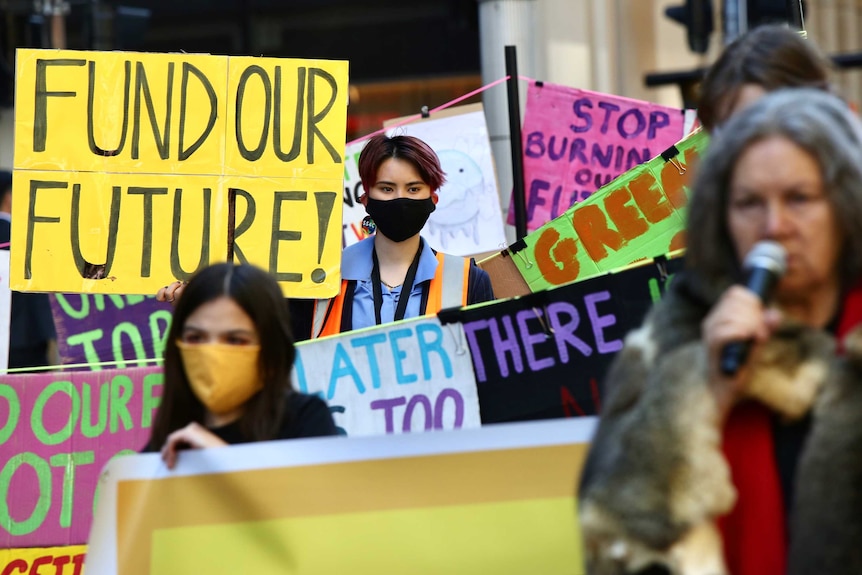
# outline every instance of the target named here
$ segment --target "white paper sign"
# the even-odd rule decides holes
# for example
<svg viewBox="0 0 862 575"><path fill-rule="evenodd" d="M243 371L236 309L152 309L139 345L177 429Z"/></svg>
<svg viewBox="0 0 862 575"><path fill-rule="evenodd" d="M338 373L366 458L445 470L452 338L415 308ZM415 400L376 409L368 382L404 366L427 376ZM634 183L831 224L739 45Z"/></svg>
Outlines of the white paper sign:
<svg viewBox="0 0 862 575"><path fill-rule="evenodd" d="M447 181L438 192L439 202L421 233L434 249L451 255L468 256L499 250L506 242L492 155L484 113L479 105L464 107L473 111L453 114L397 127L389 131L389 135L412 135L424 140L437 152ZM345 156L343 234L345 247L364 239L361 223L366 214L365 207L357 200L364 192L358 173L358 158L366 140L347 145Z"/></svg>
<svg viewBox="0 0 862 575"><path fill-rule="evenodd" d="M345 163L343 209L343 242L344 248L368 237L362 232L361 223L366 214L364 205L359 202L359 197L365 193L361 183L358 171L358 158L367 141L367 139L347 145L345 149Z"/></svg>
<svg viewBox="0 0 862 575"><path fill-rule="evenodd" d="M402 134L416 136L430 145L437 153L446 176L446 182L439 191L439 201L421 234L435 250L454 255L467 256L499 250L506 242L493 159L484 112L480 106L466 106L472 111L444 116L404 125L390 130L389 135ZM454 108L446 111L451 112L458 110Z"/></svg>

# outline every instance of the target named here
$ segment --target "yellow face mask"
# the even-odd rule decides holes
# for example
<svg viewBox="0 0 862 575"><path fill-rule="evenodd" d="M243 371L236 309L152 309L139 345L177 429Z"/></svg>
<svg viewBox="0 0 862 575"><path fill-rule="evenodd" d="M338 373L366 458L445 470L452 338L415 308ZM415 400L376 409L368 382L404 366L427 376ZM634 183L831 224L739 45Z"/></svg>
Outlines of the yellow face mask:
<svg viewBox="0 0 862 575"><path fill-rule="evenodd" d="M207 343L203 344L190 344L178 341L177 345L180 351L186 375L194 393L212 414L222 414L230 412L241 406L264 386L258 372L259 345L234 345Z"/></svg>

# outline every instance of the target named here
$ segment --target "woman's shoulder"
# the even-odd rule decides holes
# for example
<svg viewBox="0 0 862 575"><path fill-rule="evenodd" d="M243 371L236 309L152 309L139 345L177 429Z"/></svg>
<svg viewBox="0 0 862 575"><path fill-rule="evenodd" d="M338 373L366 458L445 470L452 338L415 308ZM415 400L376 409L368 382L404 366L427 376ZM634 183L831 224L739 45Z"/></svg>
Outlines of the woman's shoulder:
<svg viewBox="0 0 862 575"><path fill-rule="evenodd" d="M282 438L316 437L321 436L338 435L338 430L334 422L329 408L326 402L318 396L299 392L292 392L286 397L287 425L282 430Z"/></svg>
<svg viewBox="0 0 862 575"><path fill-rule="evenodd" d="M373 248L374 239L372 235L364 239L345 247L342 251L342 257L347 256L365 256L369 257Z"/></svg>
<svg viewBox="0 0 862 575"><path fill-rule="evenodd" d="M328 409L326 402L316 394L309 394L296 391L292 391L286 398L287 404L293 413L298 413L304 410L311 409L311 410L320 409Z"/></svg>

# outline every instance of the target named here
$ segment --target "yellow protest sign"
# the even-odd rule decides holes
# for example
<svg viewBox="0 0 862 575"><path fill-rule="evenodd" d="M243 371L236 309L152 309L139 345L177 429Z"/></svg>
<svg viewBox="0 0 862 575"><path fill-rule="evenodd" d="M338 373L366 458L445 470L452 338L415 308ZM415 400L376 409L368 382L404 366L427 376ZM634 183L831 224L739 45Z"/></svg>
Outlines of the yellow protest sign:
<svg viewBox="0 0 862 575"><path fill-rule="evenodd" d="M226 150L225 174L315 178L338 178L340 184L344 168L343 162L346 134L346 113L334 114L336 108L345 109L347 101L346 83L338 80L347 76L347 63L316 60L299 60L244 57L231 57L228 84L228 120L230 144Z"/></svg>
<svg viewBox="0 0 862 575"><path fill-rule="evenodd" d="M332 190L327 179L225 177L224 184L236 195L233 253L235 261L254 264L271 271L281 283L296 285L291 293L297 297L316 297L313 290L321 285L333 293L340 288L341 224L333 216L338 206L342 205L341 196Z"/></svg>
<svg viewBox="0 0 862 575"><path fill-rule="evenodd" d="M120 458L107 467L90 539L88 565L102 574L237 573L428 573L572 574L584 572L576 511L575 488L595 421L587 419L486 427L467 431L350 439L330 438L283 442L268 442L181 454L179 467L168 475L155 455Z"/></svg>
<svg viewBox="0 0 862 575"><path fill-rule="evenodd" d="M205 174L220 174L226 138L226 92L228 58L219 56L80 51L17 50L15 154L14 167L18 169L65 171Z"/></svg>
<svg viewBox="0 0 862 575"><path fill-rule="evenodd" d="M206 264L230 259L252 262L277 275L286 295L305 297L334 296L339 286L341 202L333 200L341 195L347 100L347 62L176 54L32 50L18 50L11 285L15 290L149 294L175 279L185 279Z"/></svg>
<svg viewBox="0 0 862 575"><path fill-rule="evenodd" d="M227 194L218 176L192 176L29 171L16 175L13 185L13 219L11 265L14 281L62 292L137 293L153 293L170 278L186 279L209 262L225 261L227 240Z"/></svg>
<svg viewBox="0 0 862 575"><path fill-rule="evenodd" d="M82 545L62 547L11 549L0 549L0 573L7 575L49 573L53 575L84 575L84 561L87 547Z"/></svg>

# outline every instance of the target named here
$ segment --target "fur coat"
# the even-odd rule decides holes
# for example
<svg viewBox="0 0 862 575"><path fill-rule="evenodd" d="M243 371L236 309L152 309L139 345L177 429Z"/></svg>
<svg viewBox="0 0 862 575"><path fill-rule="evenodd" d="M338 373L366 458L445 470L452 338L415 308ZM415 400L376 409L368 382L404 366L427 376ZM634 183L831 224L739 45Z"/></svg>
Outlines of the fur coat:
<svg viewBox="0 0 862 575"><path fill-rule="evenodd" d="M722 449L722 425L706 377L706 350L700 339L701 322L729 284L708 283L689 272L676 275L664 299L649 313L642 327L628 335L625 344L605 378L605 403L580 482L579 511L589 574L635 573L643 570L687 574L770 575L753 566L764 549L753 537L730 542L744 530L721 535L715 521L734 510L740 485L734 485L729 463ZM800 418L813 409L813 424L796 471L792 516L788 520L790 536L784 537L785 522L781 508L771 520L778 521L779 557L773 572L848 574L862 573L862 334L852 333L845 342L845 355L836 357L833 337L821 331L790 324L781 328L754 360L748 395L786 419ZM770 456L731 462L735 465L759 466L772 464ZM729 545L749 558L727 564L724 549ZM770 489L782 489L777 481Z"/></svg>

